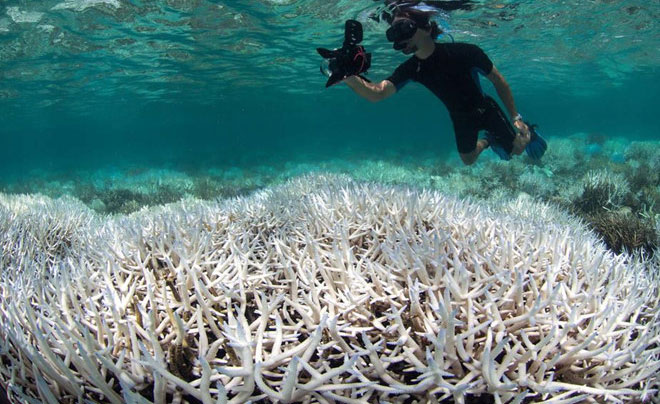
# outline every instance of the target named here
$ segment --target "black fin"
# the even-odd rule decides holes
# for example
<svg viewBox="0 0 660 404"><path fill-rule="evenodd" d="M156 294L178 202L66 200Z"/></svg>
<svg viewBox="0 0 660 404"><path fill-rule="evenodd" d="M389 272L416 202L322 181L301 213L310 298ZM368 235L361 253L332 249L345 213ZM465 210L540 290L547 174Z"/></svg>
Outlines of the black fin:
<svg viewBox="0 0 660 404"><path fill-rule="evenodd" d="M525 121L523 122L528 126L530 133L530 141L524 150L527 152L528 156L535 160L540 160L545 153L548 147L547 143L543 137L535 130L539 125L529 123Z"/></svg>

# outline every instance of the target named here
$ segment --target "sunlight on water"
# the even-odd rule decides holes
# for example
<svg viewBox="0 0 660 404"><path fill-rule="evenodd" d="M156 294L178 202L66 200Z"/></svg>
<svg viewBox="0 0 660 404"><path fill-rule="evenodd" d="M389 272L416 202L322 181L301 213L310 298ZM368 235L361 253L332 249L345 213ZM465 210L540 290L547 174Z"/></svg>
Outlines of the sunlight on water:
<svg viewBox="0 0 660 404"><path fill-rule="evenodd" d="M260 88L311 94L320 91L318 84L310 79L318 69L317 46L339 46L343 20L358 17L365 25L365 45L374 53L373 76L387 75L402 58L390 48L384 37L385 23L377 23L368 17L378 6L373 1L301 1L285 0L224 2L171 0L167 1L67 0L33 2L7 1L0 5L0 56L1 70L0 97L34 102L36 92L41 106L62 103L79 107L83 97L88 105L94 96L131 95L147 100L213 102L237 91ZM620 1L501 1L497 2L476 2L471 9L445 13L442 23L456 40L478 43L510 78L540 88L560 82L571 82L570 91L580 94L592 93L598 84L619 85L636 72L657 68L660 58L657 30L660 8L656 2Z"/></svg>
<svg viewBox="0 0 660 404"><path fill-rule="evenodd" d="M378 81L388 76L406 57L392 49L384 34L387 25L373 18L383 2L368 0L303 0L219 1L193 0L47 0L38 2L13 0L0 2L0 105L5 168L77 166L86 162L141 160L150 155L153 163L199 161L201 156L218 163L259 161L263 149L270 147L269 156L325 155L332 158L341 148L378 155L393 149L454 151L452 128L442 104L420 86L411 86L399 96L373 107L341 85L325 90L316 47L338 47L342 41L344 20L357 17L364 25L364 46L374 55L368 77ZM480 45L510 83L521 112L551 135L566 136L579 132L655 140L660 130L656 119L660 38L657 34L660 8L657 2L631 1L505 1L471 1L468 8L441 12L437 21L456 40ZM442 35L439 41L450 41L450 35ZM412 116L420 123L410 127Z"/></svg>

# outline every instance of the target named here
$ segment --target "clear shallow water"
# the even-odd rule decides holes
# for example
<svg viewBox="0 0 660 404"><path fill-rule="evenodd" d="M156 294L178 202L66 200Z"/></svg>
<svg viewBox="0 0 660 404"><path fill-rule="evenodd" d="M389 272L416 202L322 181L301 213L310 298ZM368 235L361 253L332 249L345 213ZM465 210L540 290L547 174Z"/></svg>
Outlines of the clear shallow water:
<svg viewBox="0 0 660 404"><path fill-rule="evenodd" d="M7 177L26 177L33 169L48 170L94 169L112 165L246 166L267 161L321 160L342 157L378 156L398 152L413 156L434 152L440 159L455 153L452 129L443 105L421 86L410 86L391 100L372 106L342 85L326 90L317 68L320 60L314 48L340 44L344 19L357 18L365 23L365 47L375 55L370 77L376 80L386 77L405 57L391 49L384 37L385 26L367 18L379 3L368 1L173 1L67 0L33 2L8 0L0 4L0 90L2 174ZM459 10L444 16L444 23L457 41L475 42L484 48L511 84L519 109L548 135L566 136L579 132L652 140L660 138L660 125L657 121L659 48L658 21L660 6L657 2L628 1L496 2L475 2L471 10Z"/></svg>
<svg viewBox="0 0 660 404"><path fill-rule="evenodd" d="M342 85L325 90L315 47L340 45L344 19L357 18L365 23L365 45L374 55L370 78L383 79L405 58L391 49L384 36L385 27L367 18L377 4L369 0L260 1L146 0L0 0L0 193L42 193L51 197L71 194L101 214L122 214L192 196L207 199L243 195L305 173L323 171L347 174L359 180L437 189L449 194L498 201L508 198L537 198L566 208L590 225L611 250L657 251L660 222L660 128L658 117L660 49L659 1L475 1L472 8L444 15L444 23L457 41L473 42L483 47L511 84L518 107L528 120L538 123L551 146L542 162L535 164L524 158L502 164L489 152L473 167L462 167L457 158L451 124L441 103L420 86L407 86L404 92L378 105L368 104Z"/></svg>

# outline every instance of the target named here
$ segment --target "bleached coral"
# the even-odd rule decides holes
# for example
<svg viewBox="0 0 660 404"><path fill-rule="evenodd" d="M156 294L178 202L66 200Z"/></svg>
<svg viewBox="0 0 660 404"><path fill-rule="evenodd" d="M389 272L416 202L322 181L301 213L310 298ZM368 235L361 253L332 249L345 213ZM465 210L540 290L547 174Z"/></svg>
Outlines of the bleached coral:
<svg viewBox="0 0 660 404"><path fill-rule="evenodd" d="M568 200L584 213L594 213L602 209L611 210L622 208L627 197L629 197L631 192L629 183L623 175L619 174L615 174L606 170L600 170L598 171L590 171L583 177L581 181L573 186L566 189L563 193L564 198Z"/></svg>
<svg viewBox="0 0 660 404"><path fill-rule="evenodd" d="M55 200L39 195L8 196L0 194L0 214L2 218L0 222L0 270L8 274L19 273L37 267L46 270L52 268L65 259L79 256L78 254L88 248L87 242L94 237L94 230L99 223L98 219L82 202L70 197L63 197Z"/></svg>
<svg viewBox="0 0 660 404"><path fill-rule="evenodd" d="M562 176L570 176L577 172L582 172L585 162L586 156L580 151L583 146L583 140L576 138L555 137L551 139L551 144L543 158L543 164L549 168L553 172Z"/></svg>
<svg viewBox="0 0 660 404"><path fill-rule="evenodd" d="M551 174L534 166L530 166L534 168L528 169L518 177L518 182L517 184L519 189L527 193L540 197L549 198L556 192L556 185L552 179Z"/></svg>
<svg viewBox="0 0 660 404"><path fill-rule="evenodd" d="M50 264L51 272L25 261L20 272L13 265L3 267L0 274L0 336L5 343L0 351L0 375L14 398L28 402L170 402L196 400L205 403L266 400L284 402L433 402L450 396L460 404L470 395L493 394L498 401L555 399L559 402L647 400L660 388L660 318L657 262L634 261L630 256L610 254L585 228L566 215L554 223L554 209L522 198L502 207L466 202L434 192L356 184L345 178L319 176L302 178L249 197L214 203L192 200L74 228L78 257L64 256ZM77 209L58 210L48 202L22 226L40 226L41 215L53 215L60 224L85 215ZM12 204L0 203L0 227L10 234L19 231L11 220L30 214L16 198ZM13 255L15 237L3 238L3 252ZM49 238L21 248L48 250Z"/></svg>
<svg viewBox="0 0 660 404"><path fill-rule="evenodd" d="M194 186L194 182L192 178L184 173L173 170L165 169L149 169L130 176L123 176L116 179L113 183L110 189L128 189L134 192L147 195L151 194L155 194L164 187L180 194L190 193Z"/></svg>
<svg viewBox="0 0 660 404"><path fill-rule="evenodd" d="M657 171L660 170L660 151L657 142L642 142L636 141L631 143L625 150L625 155L626 159L631 161L642 162L648 165L650 169Z"/></svg>
<svg viewBox="0 0 660 404"><path fill-rule="evenodd" d="M429 186L430 182L430 177L423 172L415 170L401 165L394 164L388 161L373 161L369 160L358 166L351 173L351 177L364 181L373 181L388 184L406 184L420 187L425 186Z"/></svg>
<svg viewBox="0 0 660 404"><path fill-rule="evenodd" d="M436 188L441 190L446 193L450 193L456 196L460 196L477 195L483 191L482 181L478 176L466 175L460 172L453 172L447 176L441 177L439 176L435 178L434 184Z"/></svg>

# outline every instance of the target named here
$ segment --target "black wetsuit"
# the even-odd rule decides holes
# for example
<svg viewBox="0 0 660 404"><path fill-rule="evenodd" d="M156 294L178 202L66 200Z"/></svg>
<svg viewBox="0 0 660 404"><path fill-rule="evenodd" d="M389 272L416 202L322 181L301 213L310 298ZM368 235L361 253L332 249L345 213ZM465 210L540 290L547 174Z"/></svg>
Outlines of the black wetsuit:
<svg viewBox="0 0 660 404"><path fill-rule="evenodd" d="M495 100L483 93L479 81L478 74L489 75L494 65L486 54L476 45L461 43L436 43L434 52L427 59L420 59L414 56L401 64L387 80L393 83L398 91L411 80L421 83L435 94L445 105L449 111L454 127L457 146L459 153L470 153L475 149L479 130L486 130L510 155L516 132Z"/></svg>

